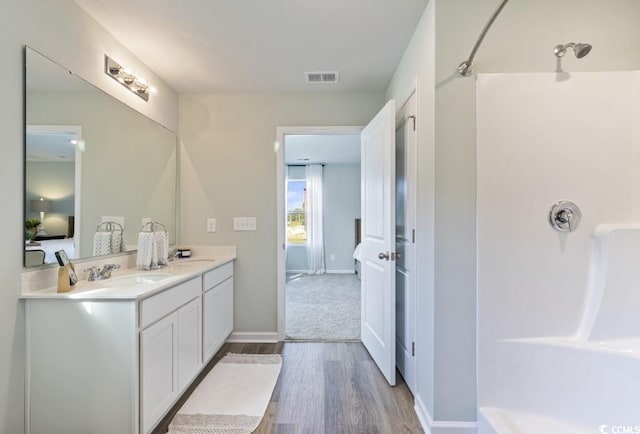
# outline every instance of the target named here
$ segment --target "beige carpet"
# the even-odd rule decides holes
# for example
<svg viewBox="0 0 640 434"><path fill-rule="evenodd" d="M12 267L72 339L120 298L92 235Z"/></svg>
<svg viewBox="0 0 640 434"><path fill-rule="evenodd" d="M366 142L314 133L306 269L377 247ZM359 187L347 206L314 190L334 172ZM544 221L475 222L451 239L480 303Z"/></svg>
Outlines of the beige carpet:
<svg viewBox="0 0 640 434"><path fill-rule="evenodd" d="M250 434L257 428L267 408L281 369L282 359L281 355L263 355L229 354L220 360L198 386L178 412L169 426L169 434Z"/></svg>
<svg viewBox="0 0 640 434"><path fill-rule="evenodd" d="M287 339L300 340L345 341L360 340L361 316L360 280L353 274L325 274L321 275L289 274L286 286L286 320L285 335Z"/></svg>

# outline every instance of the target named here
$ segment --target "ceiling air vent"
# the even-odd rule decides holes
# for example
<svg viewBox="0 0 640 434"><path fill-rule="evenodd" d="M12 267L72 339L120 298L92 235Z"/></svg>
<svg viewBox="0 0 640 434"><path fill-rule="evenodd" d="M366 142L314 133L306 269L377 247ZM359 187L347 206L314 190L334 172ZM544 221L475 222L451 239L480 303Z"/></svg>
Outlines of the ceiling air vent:
<svg viewBox="0 0 640 434"><path fill-rule="evenodd" d="M336 83L338 80L338 72L305 72L307 83L313 84L320 83Z"/></svg>

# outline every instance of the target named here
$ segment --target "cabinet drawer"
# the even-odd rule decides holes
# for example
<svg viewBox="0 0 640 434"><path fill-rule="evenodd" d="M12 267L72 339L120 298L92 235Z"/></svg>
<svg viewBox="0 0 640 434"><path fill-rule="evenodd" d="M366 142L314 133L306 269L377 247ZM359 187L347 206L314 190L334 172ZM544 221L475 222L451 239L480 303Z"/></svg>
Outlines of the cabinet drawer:
<svg viewBox="0 0 640 434"><path fill-rule="evenodd" d="M141 301L140 306L140 328L144 328L175 310L201 294L202 288L202 284L201 277L197 277L158 294Z"/></svg>
<svg viewBox="0 0 640 434"><path fill-rule="evenodd" d="M204 289L205 291L217 285L227 279L233 275L233 261L204 274Z"/></svg>

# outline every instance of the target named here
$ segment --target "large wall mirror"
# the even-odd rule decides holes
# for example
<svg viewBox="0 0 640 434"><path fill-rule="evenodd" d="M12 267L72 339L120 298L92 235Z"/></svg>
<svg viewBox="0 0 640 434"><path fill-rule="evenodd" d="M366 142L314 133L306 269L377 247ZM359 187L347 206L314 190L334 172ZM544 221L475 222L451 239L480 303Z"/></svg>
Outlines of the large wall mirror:
<svg viewBox="0 0 640 434"><path fill-rule="evenodd" d="M149 219L164 224L169 234L170 244L176 243L176 159L177 139L174 133L95 87L27 46L26 53L25 186L25 248L23 253L27 267L57 262L54 251L64 249L70 258L86 258L135 250L140 227Z"/></svg>

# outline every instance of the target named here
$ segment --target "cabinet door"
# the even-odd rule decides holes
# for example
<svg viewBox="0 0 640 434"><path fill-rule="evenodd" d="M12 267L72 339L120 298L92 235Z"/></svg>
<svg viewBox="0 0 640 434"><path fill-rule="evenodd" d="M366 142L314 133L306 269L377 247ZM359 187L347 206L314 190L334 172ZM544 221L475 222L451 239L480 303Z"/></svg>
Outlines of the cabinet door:
<svg viewBox="0 0 640 434"><path fill-rule="evenodd" d="M142 417L141 428L142 433L148 433L160 419L178 395L178 360L177 356L178 348L178 313L174 312L161 320L140 332L141 410Z"/></svg>
<svg viewBox="0 0 640 434"><path fill-rule="evenodd" d="M220 333L220 317L219 315L221 302L220 293L220 284L204 293L203 300L203 339L204 343L203 348L203 361L206 363L215 353L221 344Z"/></svg>
<svg viewBox="0 0 640 434"><path fill-rule="evenodd" d="M220 340L224 341L233 330L234 320L234 303L233 282L233 278L230 278L220 284L220 318L221 322L220 327Z"/></svg>
<svg viewBox="0 0 640 434"><path fill-rule="evenodd" d="M178 382L180 393L190 383L202 366L201 336L201 298L199 297L179 309L178 314L178 370L179 368Z"/></svg>

